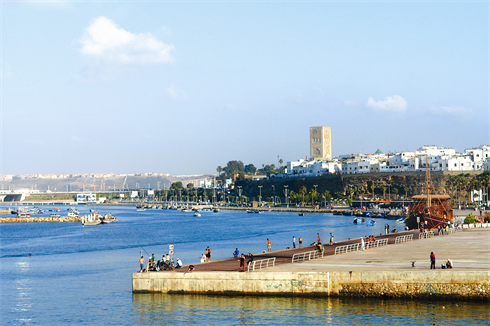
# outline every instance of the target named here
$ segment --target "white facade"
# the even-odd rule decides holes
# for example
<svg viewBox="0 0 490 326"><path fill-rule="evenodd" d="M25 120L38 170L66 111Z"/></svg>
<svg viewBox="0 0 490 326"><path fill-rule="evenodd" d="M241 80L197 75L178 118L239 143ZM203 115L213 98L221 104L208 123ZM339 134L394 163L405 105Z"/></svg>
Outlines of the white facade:
<svg viewBox="0 0 490 326"><path fill-rule="evenodd" d="M76 194L76 202L79 203L95 203L96 201L96 194L88 193L84 193L80 194Z"/></svg>
<svg viewBox="0 0 490 326"><path fill-rule="evenodd" d="M307 161L301 159L297 161L287 162L286 174L282 175L278 175L277 177L309 177L318 176L337 173L341 173L341 168L342 164L337 161L317 161L313 160Z"/></svg>

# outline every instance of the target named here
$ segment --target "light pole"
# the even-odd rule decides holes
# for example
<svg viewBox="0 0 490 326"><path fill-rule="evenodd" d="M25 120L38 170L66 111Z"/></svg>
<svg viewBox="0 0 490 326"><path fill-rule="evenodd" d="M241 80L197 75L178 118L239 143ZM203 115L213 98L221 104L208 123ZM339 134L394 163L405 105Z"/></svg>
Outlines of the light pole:
<svg viewBox="0 0 490 326"><path fill-rule="evenodd" d="M272 185L273 191L273 207L275 207L275 187L276 186Z"/></svg>
<svg viewBox="0 0 490 326"><path fill-rule="evenodd" d="M239 198L238 198L240 201L241 203L241 198L242 188L241 190L242 186L237 186L238 190Z"/></svg>
<svg viewBox="0 0 490 326"><path fill-rule="evenodd" d="M288 185L284 185L285 200L287 205L287 208L289 208L289 204L288 197L287 192L288 194Z"/></svg>
<svg viewBox="0 0 490 326"><path fill-rule="evenodd" d="M260 185L262 186L258 186L259 190L259 206L261 202L261 188L264 186Z"/></svg>
<svg viewBox="0 0 490 326"><path fill-rule="evenodd" d="M391 184L387 184L387 185L389 189L389 200L391 200L390 191Z"/></svg>
<svg viewBox="0 0 490 326"><path fill-rule="evenodd" d="M316 190L318 186L319 185L313 185L314 189L315 187L315 191L314 195L316 195L317 191ZM312 201L314 207L314 200L312 195Z"/></svg>

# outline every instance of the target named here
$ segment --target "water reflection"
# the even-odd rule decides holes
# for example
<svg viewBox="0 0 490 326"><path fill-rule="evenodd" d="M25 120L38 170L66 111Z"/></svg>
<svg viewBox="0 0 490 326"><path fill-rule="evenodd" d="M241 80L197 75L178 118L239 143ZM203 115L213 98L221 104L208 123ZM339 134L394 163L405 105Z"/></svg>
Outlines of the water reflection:
<svg viewBox="0 0 490 326"><path fill-rule="evenodd" d="M226 296L146 294L134 293L133 298L133 312L136 319L132 322L139 324L162 324L182 322L196 324L233 324L237 325L260 324L301 324L305 325L323 323L333 325L377 325L381 324L402 325L477 325L488 324L490 315L488 302L431 302L425 301L334 298L267 297L239 296L230 297Z"/></svg>

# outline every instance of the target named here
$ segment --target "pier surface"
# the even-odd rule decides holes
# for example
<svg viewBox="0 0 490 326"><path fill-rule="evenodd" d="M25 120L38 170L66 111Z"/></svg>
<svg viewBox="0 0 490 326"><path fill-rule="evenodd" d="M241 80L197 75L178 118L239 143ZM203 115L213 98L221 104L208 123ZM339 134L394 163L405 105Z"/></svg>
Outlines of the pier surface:
<svg viewBox="0 0 490 326"><path fill-rule="evenodd" d="M187 293L270 295L363 296L404 297L438 297L446 299L481 299L488 300L490 296L490 229L471 229L425 239L418 239L418 231L402 232L376 238L388 238L389 244L379 248L334 255L334 247L351 243L358 243L360 239L338 242L331 246L326 244L323 258L291 264L292 254L315 249L308 247L275 251L268 253L255 255L255 260L276 257L276 266L245 273L238 272L239 264L238 259L226 259L204 263L195 263L196 272L190 273L186 272L186 266L181 270L165 272L133 273L133 292L142 292ZM395 236L413 234L413 241L394 245ZM436 270L430 270L429 256L432 251L436 256ZM450 258L454 265L454 269L442 269L440 265Z"/></svg>

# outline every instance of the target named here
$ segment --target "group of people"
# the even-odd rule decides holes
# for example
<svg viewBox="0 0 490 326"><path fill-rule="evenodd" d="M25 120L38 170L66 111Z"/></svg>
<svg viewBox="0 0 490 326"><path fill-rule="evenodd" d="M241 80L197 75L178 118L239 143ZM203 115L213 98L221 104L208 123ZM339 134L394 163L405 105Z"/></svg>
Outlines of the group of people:
<svg viewBox="0 0 490 326"><path fill-rule="evenodd" d="M169 266L169 269L173 269L173 262L169 254L164 255L162 256L162 260L158 261L158 263L156 262L156 258L154 254L153 253L149 259L148 263L145 261L143 256L142 254L139 260L140 269L140 272L146 272L150 270L155 271L153 270L157 270L157 265L161 265L162 266L164 265ZM183 265L182 261L178 258L177 258L175 266L175 268L181 268ZM147 263L147 267L146 268L144 267L146 263Z"/></svg>
<svg viewBox="0 0 490 326"><path fill-rule="evenodd" d="M445 263L441 264L441 269L452 269L453 267L453 262L449 259L447 259L447 261ZM436 269L435 265L436 261L435 253L431 252L430 256L430 260L431 266L430 264L430 269Z"/></svg>

